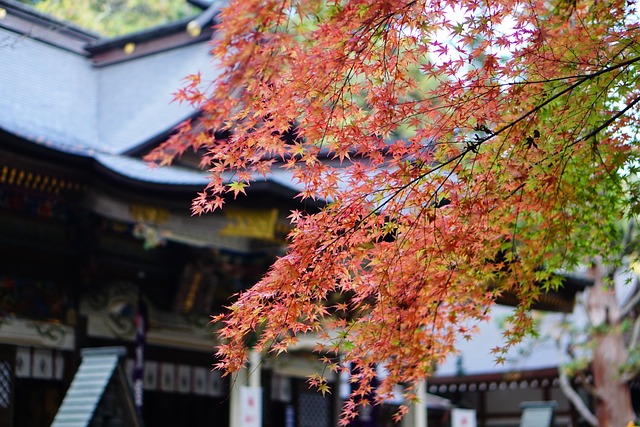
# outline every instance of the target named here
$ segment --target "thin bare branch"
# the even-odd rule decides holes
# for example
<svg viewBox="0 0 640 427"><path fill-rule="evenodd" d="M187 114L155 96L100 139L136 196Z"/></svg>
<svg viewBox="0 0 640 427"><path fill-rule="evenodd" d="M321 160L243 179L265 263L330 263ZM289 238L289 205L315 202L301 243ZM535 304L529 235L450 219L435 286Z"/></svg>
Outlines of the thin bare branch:
<svg viewBox="0 0 640 427"><path fill-rule="evenodd" d="M620 310L620 319L627 317L640 301L640 289L638 276L634 274L632 280L633 292L634 292L624 305Z"/></svg>
<svg viewBox="0 0 640 427"><path fill-rule="evenodd" d="M559 375L559 384L561 389L564 394L570 401L578 412L591 426L596 427L598 426L598 418L590 411L585 403L580 396L572 386L568 376L564 371L560 370Z"/></svg>

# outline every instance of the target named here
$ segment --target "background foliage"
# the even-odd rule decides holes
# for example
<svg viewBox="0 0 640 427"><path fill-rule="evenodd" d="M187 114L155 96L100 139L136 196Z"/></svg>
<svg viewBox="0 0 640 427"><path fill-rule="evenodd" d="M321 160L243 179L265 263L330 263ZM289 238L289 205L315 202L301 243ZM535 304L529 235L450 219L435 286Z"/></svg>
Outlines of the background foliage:
<svg viewBox="0 0 640 427"><path fill-rule="evenodd" d="M183 0L87 0L83 1L65 0L53 0L31 1L27 0L23 2L30 4L39 11L48 14L104 36L112 37L134 32L183 18L195 15L199 10Z"/></svg>

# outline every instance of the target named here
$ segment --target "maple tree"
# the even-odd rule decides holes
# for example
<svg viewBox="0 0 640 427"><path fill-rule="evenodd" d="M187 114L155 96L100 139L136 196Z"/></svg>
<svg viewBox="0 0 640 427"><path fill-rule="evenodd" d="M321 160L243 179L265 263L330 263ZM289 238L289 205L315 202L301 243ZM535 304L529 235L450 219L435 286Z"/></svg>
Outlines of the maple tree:
<svg viewBox="0 0 640 427"><path fill-rule="evenodd" d="M210 171L210 183L194 201L195 215L221 209L226 199L243 194L254 180L280 169L289 172L300 187L299 198L327 201L319 212L292 211L288 253L277 260L261 281L241 294L220 320L219 368L235 372L247 361L247 337L257 335L256 349L278 354L295 344L300 334L317 333L328 370L349 370L357 386L343 410L343 423L355 416L360 397L370 394L376 363L383 363L389 374L376 389L375 401L381 401L396 383L408 384L407 397L411 400L419 382L484 320L497 295L509 291L520 300L502 345L495 349L497 361L533 327L529 311L539 294L560 284L553 272L611 252L616 219L639 212L637 184L629 181L627 171L637 168L636 136L640 93L638 72L640 27L632 0L455 0L343 0L232 0L220 13L212 48L220 74L210 83L193 74L176 99L192 103L203 112L197 121L184 123L175 135L148 158L164 165L191 148L203 151L202 165ZM326 382L320 375L311 381L326 391ZM228 131L228 138L214 138L220 131Z"/></svg>
<svg viewBox="0 0 640 427"><path fill-rule="evenodd" d="M559 368L560 387L589 425L636 425L630 422L634 415L628 382L636 377L640 369L638 340L640 336L640 317L637 312L640 299L640 288L638 280L638 249L637 228L635 220L631 220L621 230L616 247L619 253L612 253L609 259L595 258L587 272L595 281L581 300L580 311L586 314L584 321L569 321L565 319L553 328L553 334L560 350L569 357L569 362ZM571 382L572 377L577 379L583 384L583 388L594 401L593 413L588 407L583 397L575 391ZM589 380L591 374L594 380Z"/></svg>

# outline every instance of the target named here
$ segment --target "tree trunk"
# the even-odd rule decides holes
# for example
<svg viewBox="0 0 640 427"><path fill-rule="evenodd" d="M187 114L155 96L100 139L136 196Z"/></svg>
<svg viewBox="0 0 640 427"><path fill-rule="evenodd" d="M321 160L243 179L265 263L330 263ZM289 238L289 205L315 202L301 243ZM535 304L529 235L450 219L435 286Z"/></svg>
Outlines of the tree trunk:
<svg viewBox="0 0 640 427"><path fill-rule="evenodd" d="M615 291L612 286L607 286L604 280L605 275L603 266L598 261L591 270L594 281L593 288L589 289L588 306L588 313L594 328L593 337L594 348L592 369L594 386L597 393L595 401L595 414L598 419L599 427L624 427L631 421L635 421L635 414L632 407L629 387L621 377L620 368L627 360L627 351L620 328L620 311L615 298Z"/></svg>

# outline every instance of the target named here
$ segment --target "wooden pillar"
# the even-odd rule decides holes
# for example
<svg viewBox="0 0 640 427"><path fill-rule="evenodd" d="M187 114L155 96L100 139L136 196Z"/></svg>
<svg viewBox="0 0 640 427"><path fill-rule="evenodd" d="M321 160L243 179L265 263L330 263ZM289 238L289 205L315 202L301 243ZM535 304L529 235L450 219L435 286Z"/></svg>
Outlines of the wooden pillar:
<svg viewBox="0 0 640 427"><path fill-rule="evenodd" d="M486 409L486 395L484 391L478 390L478 423L480 427L486 427L487 418Z"/></svg>

